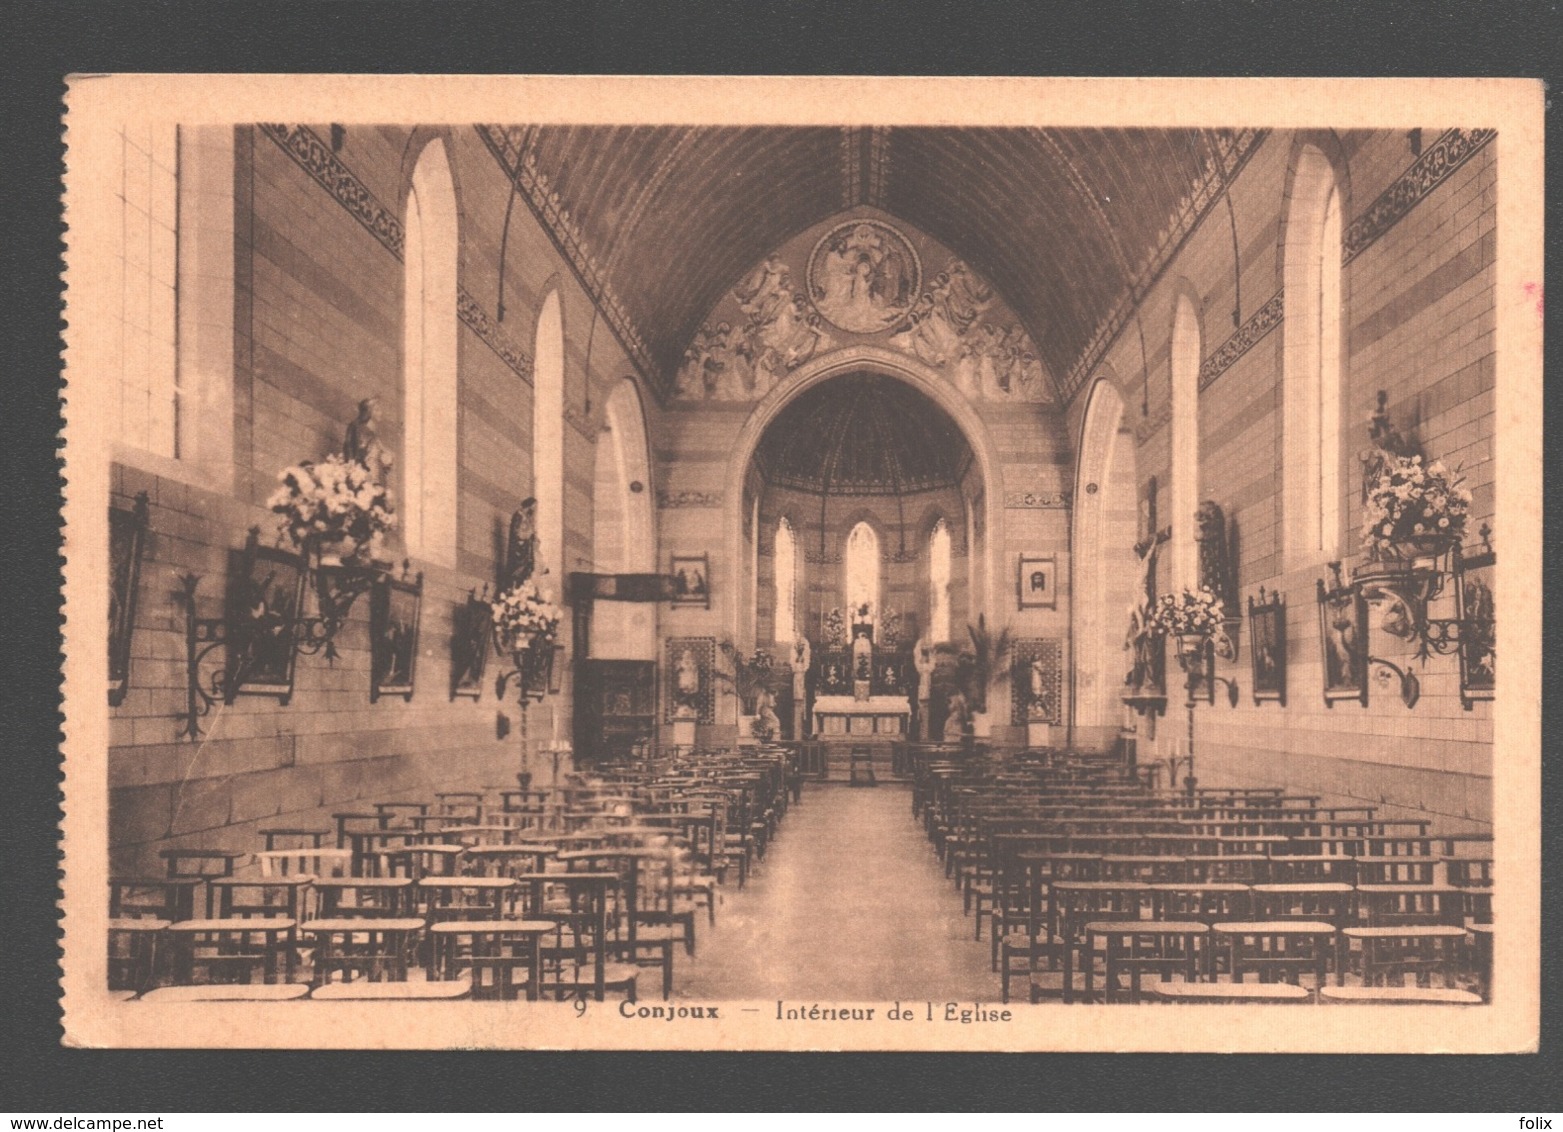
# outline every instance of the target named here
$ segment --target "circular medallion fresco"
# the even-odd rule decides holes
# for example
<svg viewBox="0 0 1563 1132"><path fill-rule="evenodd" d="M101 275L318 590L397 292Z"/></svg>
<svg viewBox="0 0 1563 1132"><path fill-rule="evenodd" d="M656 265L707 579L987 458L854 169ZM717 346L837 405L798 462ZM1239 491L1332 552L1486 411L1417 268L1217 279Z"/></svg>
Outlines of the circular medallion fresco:
<svg viewBox="0 0 1563 1132"><path fill-rule="evenodd" d="M893 329L909 312L921 291L921 264L915 250L903 234L883 221L860 219L836 225L817 242L810 256L807 271L808 295L821 316L838 329L857 334L873 334Z"/></svg>

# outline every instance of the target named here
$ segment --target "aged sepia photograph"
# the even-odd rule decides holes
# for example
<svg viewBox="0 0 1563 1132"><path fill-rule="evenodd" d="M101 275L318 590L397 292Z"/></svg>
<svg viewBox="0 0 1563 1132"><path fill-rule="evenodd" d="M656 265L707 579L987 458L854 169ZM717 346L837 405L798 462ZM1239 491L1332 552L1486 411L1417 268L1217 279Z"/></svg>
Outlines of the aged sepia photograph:
<svg viewBox="0 0 1563 1132"><path fill-rule="evenodd" d="M68 96L65 1034L71 1044L346 1047L1504 1052L1535 1048L1539 1011L1541 85L1499 80L828 80L109 75L73 79Z"/></svg>

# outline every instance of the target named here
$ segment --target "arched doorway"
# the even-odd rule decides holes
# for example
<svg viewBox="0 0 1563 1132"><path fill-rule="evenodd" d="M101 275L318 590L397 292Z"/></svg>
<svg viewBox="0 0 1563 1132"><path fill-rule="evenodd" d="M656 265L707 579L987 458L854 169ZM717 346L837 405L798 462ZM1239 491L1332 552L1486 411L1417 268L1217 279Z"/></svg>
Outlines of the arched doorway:
<svg viewBox="0 0 1563 1132"><path fill-rule="evenodd" d="M593 572L600 574L653 573L657 562L649 474L649 459L642 405L634 382L627 378L619 382L605 405L605 423L596 441L593 500ZM596 659L656 660L655 605L598 599L594 604L590 635L590 656Z"/></svg>
<svg viewBox="0 0 1563 1132"><path fill-rule="evenodd" d="M796 686L799 728L818 723L831 738L831 723L800 709L817 697L899 702L905 717L891 734L882 718L866 733L883 742L902 734L929 734L920 724L939 680L921 687L913 648L930 630L936 529L942 551L938 568L945 623L954 623L958 641L982 608L989 562L986 538L996 525L989 517L989 502L995 494L978 453L955 414L916 382L874 366L836 366L794 386L753 413L737 451L748 458L732 475L742 494L727 509L738 536L738 562L753 563L725 609L736 644L769 648L786 636L777 620L783 608L810 646L809 686ZM1008 693L1000 688L988 706L992 717L1001 719ZM777 558L778 531L789 556L785 565ZM954 668L954 647L948 649L948 667Z"/></svg>
<svg viewBox="0 0 1563 1132"><path fill-rule="evenodd" d="M963 510L969 515L971 616L986 612L992 621L991 594L1005 592L994 547L1005 547L1004 484L1000 460L984 422L968 401L938 372L905 354L872 345L839 349L799 367L767 394L747 417L730 451L725 478L724 535L725 562L742 563L747 560L744 504L753 455L767 428L790 403L810 388L846 374L867 373L895 379L922 394L952 420L973 456L973 493ZM732 640L746 646L753 644L754 618L743 616L751 604L737 600L723 601L723 627Z"/></svg>
<svg viewBox="0 0 1563 1132"><path fill-rule="evenodd" d="M1123 398L1109 377L1099 377L1089 393L1079 448L1072 539L1074 571L1071 634L1073 641L1073 742L1080 747L1108 747L1114 739L1123 711L1120 700L1123 673L1129 663L1122 648L1129 607L1135 599L1136 466L1133 436L1125 424Z"/></svg>

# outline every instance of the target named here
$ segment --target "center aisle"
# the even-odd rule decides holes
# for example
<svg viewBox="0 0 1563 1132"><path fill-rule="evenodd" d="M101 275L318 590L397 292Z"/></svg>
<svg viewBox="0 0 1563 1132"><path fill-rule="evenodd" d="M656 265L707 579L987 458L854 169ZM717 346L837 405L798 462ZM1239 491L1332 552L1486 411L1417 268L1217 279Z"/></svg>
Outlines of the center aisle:
<svg viewBox="0 0 1563 1132"><path fill-rule="evenodd" d="M698 954L676 968L675 994L679 999L881 1001L886 1000L997 1001L1000 979L989 969L989 943L973 940L973 922L963 916L961 899L911 813L909 789L888 784L873 788L807 785L802 804L791 807L776 840L741 892L730 877L714 930L700 935Z"/></svg>

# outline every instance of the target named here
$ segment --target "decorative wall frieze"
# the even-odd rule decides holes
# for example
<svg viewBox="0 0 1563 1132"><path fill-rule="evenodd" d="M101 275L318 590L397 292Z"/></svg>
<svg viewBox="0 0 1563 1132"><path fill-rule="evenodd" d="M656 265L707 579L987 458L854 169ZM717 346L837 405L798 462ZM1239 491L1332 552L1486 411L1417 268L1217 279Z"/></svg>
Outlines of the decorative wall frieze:
<svg viewBox="0 0 1563 1132"><path fill-rule="evenodd" d="M1070 509L1070 494L1066 492L1009 492L1005 494L1004 505L1005 509Z"/></svg>
<svg viewBox="0 0 1563 1132"><path fill-rule="evenodd" d="M395 213L384 206L375 196L332 152L329 144L307 126L295 124L259 123L259 129L272 140L329 193L368 231L399 259L405 256L405 230Z"/></svg>
<svg viewBox="0 0 1563 1132"><path fill-rule="evenodd" d="M486 345L520 377L529 384L533 381L533 360L509 336L499 324L464 287L458 288L457 305L459 317L478 337Z"/></svg>
<svg viewBox="0 0 1563 1132"><path fill-rule="evenodd" d="M667 491L659 491L657 501L659 509L706 508L719 508L723 505L724 495L721 491L709 492L685 490L673 492Z"/></svg>
<svg viewBox="0 0 1563 1132"><path fill-rule="evenodd" d="M1125 284L1124 290L1062 382L1064 399L1071 399L1080 391L1099 366L1104 356L1134 315L1138 303L1166 269L1189 236L1221 198L1221 190L1235 178L1270 132L1264 128L1213 132L1212 155L1206 156L1202 173L1174 211L1142 265Z"/></svg>
<svg viewBox="0 0 1563 1132"><path fill-rule="evenodd" d="M1343 265L1347 264L1376 241L1497 135L1494 129L1450 129L1434 142L1349 225L1343 234Z"/></svg>
<svg viewBox="0 0 1563 1132"><path fill-rule="evenodd" d="M840 553L809 551L805 550L804 557L805 565L838 565L842 563L843 559Z"/></svg>
<svg viewBox="0 0 1563 1132"><path fill-rule="evenodd" d="M1199 375L1199 390L1203 390L1217 379L1220 375L1281 323L1284 317L1284 301L1282 292L1278 292L1259 309L1201 364Z"/></svg>
<svg viewBox="0 0 1563 1132"><path fill-rule="evenodd" d="M521 195L590 296L637 369L664 394L668 384L654 363L644 339L629 313L609 283L606 271L598 257L586 244L582 230L549 182L547 174L537 167L535 153L526 147L524 131L512 131L496 125L477 125L476 130L507 177L513 181Z"/></svg>

